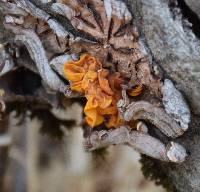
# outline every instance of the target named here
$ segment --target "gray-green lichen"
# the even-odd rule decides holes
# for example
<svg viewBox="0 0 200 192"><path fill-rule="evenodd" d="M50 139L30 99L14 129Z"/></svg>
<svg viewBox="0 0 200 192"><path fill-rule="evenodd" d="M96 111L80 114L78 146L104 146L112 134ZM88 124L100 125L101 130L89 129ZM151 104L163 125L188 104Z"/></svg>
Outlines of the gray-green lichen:
<svg viewBox="0 0 200 192"><path fill-rule="evenodd" d="M187 130L188 129L188 125L190 121L190 111L188 106L186 102L181 93L177 90L173 84L169 79L165 79L164 84L161 89L163 96L162 100L165 108L165 110L168 114L172 116L175 121L178 122L183 130Z"/></svg>

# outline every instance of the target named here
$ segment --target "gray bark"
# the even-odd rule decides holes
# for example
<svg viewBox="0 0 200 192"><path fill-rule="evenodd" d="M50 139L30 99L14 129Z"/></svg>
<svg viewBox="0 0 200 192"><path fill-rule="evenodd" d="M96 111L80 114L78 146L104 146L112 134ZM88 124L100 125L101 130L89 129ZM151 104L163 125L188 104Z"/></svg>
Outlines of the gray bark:
<svg viewBox="0 0 200 192"><path fill-rule="evenodd" d="M192 121L190 124L189 129L185 135L177 139L188 150L190 154L187 160L180 165L168 164L156 161L156 166L153 159L144 169L148 169L148 166L154 165L154 169L158 168L160 170L152 170L158 175L157 171L164 172L164 176L161 180L169 179L168 185L173 184L176 191L185 192L196 192L200 191L200 168L199 164L200 152L199 148L200 142L199 134L200 124L200 90L199 92L200 84L200 64L199 66L200 59L199 38L194 33L187 23L187 19L182 16L185 10L180 10L181 12L169 7L169 2L162 0L140 0L136 1L128 1L132 7L134 13L140 28L150 49L156 63L162 68L166 76L168 76L173 79L176 85L184 94L188 101L192 110ZM199 1L186 1L190 7L199 14ZM194 20L194 22L200 24L199 21Z"/></svg>

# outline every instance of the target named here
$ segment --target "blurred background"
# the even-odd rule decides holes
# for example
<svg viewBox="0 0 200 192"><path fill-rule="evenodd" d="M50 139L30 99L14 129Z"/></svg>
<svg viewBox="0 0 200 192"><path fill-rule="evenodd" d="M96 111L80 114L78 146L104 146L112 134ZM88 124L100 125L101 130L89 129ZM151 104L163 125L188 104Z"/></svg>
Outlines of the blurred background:
<svg viewBox="0 0 200 192"><path fill-rule="evenodd" d="M76 125L71 129L61 129L65 137L60 141L45 134L41 134L39 130L43 123L37 118L31 119L29 113L25 116L16 118L15 111L9 117L9 130L4 130L0 136L0 192L74 192L162 192L166 191L161 187L156 186L153 182L147 181L143 176L141 170L141 166L139 162L140 155L127 146L116 146L110 147L105 151L97 153L87 153L82 149L83 133L81 127ZM81 124L82 114L82 108L76 103L65 111L60 109L53 110L52 113L62 119L72 119ZM0 128L4 122L0 120Z"/></svg>

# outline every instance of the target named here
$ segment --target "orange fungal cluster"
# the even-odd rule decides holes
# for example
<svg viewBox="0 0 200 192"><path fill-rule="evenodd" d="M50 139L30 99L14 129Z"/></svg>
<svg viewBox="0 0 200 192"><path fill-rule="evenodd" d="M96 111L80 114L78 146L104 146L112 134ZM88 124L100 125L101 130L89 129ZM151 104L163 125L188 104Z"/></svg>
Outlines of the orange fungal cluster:
<svg viewBox="0 0 200 192"><path fill-rule="evenodd" d="M77 91L84 94L87 99L87 102L84 111L88 125L92 127L98 126L104 122L108 128L114 128L120 125L122 121L119 116L117 108L117 103L121 96L121 85L123 81L119 73L116 72L111 74L108 69L104 69L98 59L88 54L85 54L81 56L80 60L76 61L71 61L67 62L64 66L64 73L67 79L70 81L72 90Z"/></svg>
<svg viewBox="0 0 200 192"><path fill-rule="evenodd" d="M128 91L128 93L129 95L134 97L140 95L142 93L143 89L144 88L140 85L137 86L133 89Z"/></svg>

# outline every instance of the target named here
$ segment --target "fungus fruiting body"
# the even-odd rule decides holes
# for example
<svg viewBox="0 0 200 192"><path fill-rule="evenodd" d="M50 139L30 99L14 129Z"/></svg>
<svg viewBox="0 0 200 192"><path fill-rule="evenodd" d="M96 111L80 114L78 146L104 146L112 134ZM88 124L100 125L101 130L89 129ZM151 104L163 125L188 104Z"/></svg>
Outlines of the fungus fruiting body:
<svg viewBox="0 0 200 192"><path fill-rule="evenodd" d="M86 116L86 121L90 127L94 127L99 125L103 123L103 121L108 128L114 128L120 125L122 121L118 112L117 105L118 100L121 98L121 84L123 83L123 79L121 78L119 73L115 72L116 73L110 73L109 70L103 68L99 60L89 54L85 54L81 56L80 60L76 61L71 61L67 62L64 66L64 73L66 77L71 83L71 88L73 91L77 91L85 95L87 102L84 109L84 112Z"/></svg>
<svg viewBox="0 0 200 192"><path fill-rule="evenodd" d="M137 96L141 94L142 93L143 87L140 85L137 86L133 89L129 90L128 93L130 96Z"/></svg>

